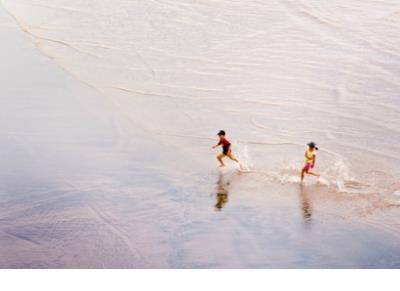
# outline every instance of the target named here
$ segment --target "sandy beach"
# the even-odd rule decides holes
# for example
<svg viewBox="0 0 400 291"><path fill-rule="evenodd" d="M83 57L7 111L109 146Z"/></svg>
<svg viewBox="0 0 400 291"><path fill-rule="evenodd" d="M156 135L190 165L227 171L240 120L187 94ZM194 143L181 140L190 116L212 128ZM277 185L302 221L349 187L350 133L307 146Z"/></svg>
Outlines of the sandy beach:
<svg viewBox="0 0 400 291"><path fill-rule="evenodd" d="M0 268L400 268L400 174L399 159L400 103L398 99L400 58L395 49L399 44L399 21L393 0L378 5L368 1L361 12L354 12L352 4L332 5L329 16L325 7L305 1L300 8L288 1L265 4L253 0L245 4L208 1L201 3L173 2L108 1L96 6L93 1L0 1L0 62L0 137L1 141L0 184ZM230 161L220 170L211 146L217 143L216 132L225 129L236 153L248 171L241 171ZM306 143L313 139L319 144L317 169L322 175L320 182L310 176L300 185L299 178ZM371 18L364 17L371 11L379 11Z"/></svg>

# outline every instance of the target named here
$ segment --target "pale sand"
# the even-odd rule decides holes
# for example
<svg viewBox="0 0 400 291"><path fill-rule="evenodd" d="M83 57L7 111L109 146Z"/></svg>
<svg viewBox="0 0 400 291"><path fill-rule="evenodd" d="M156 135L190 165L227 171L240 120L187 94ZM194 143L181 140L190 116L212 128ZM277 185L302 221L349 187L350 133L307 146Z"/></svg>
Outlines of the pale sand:
<svg viewBox="0 0 400 291"><path fill-rule="evenodd" d="M292 181L278 183L276 179L257 173L239 174L228 167L220 177L210 146L214 141L200 140L188 149L205 162L194 162L185 153L141 135L146 133L126 131L125 122L106 99L62 70L35 48L31 39L18 28L13 19L0 8L0 38L4 40L0 49L1 107L0 220L0 268L170 268L251 267L255 268L380 267L400 267L399 230L397 220L400 208L376 195L341 194L322 185L310 183L302 187ZM253 153L256 158L263 149Z"/></svg>

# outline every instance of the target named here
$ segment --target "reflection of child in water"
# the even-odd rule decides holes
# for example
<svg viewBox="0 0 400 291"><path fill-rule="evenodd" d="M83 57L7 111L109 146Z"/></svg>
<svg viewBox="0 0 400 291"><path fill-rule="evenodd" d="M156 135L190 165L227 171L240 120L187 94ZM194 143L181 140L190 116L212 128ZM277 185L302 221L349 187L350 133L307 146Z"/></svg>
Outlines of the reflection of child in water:
<svg viewBox="0 0 400 291"><path fill-rule="evenodd" d="M316 152L318 149L318 148L314 142L310 142L308 145L308 147L305 153L305 164L301 172L301 181L303 181L305 173L306 174L307 174L315 176L320 177L320 174L313 172L310 170L314 168L316 159Z"/></svg>
<svg viewBox="0 0 400 291"><path fill-rule="evenodd" d="M304 186L301 184L300 185L300 190L301 206L303 217L306 222L310 221L311 219L312 213L313 211L312 206L307 193L305 190Z"/></svg>
<svg viewBox="0 0 400 291"><path fill-rule="evenodd" d="M217 203L215 205L216 210L221 210L225 205L228 201L228 192L224 193L220 192L222 193L217 193Z"/></svg>
<svg viewBox="0 0 400 291"><path fill-rule="evenodd" d="M216 202L215 206L216 210L221 210L225 205L228 201L228 188L230 183L229 182L224 182L224 178L222 174L220 173L218 178L216 192L217 192L216 197L217 202Z"/></svg>

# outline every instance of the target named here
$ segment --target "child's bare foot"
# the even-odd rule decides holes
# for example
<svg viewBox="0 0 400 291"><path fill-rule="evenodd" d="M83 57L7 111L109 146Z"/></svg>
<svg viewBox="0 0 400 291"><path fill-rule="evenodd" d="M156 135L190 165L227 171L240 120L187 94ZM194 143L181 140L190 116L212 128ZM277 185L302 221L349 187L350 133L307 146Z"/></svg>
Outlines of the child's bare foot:
<svg viewBox="0 0 400 291"><path fill-rule="evenodd" d="M219 165L220 168L221 166L221 168L225 166L226 165Z"/></svg>

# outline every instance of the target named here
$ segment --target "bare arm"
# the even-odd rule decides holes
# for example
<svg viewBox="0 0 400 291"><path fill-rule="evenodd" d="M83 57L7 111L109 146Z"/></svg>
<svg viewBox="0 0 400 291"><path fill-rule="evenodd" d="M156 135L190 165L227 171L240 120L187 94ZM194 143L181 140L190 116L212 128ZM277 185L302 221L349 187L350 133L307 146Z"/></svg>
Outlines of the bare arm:
<svg viewBox="0 0 400 291"><path fill-rule="evenodd" d="M221 142L220 142L216 145L212 146L213 149L216 148L221 145Z"/></svg>

